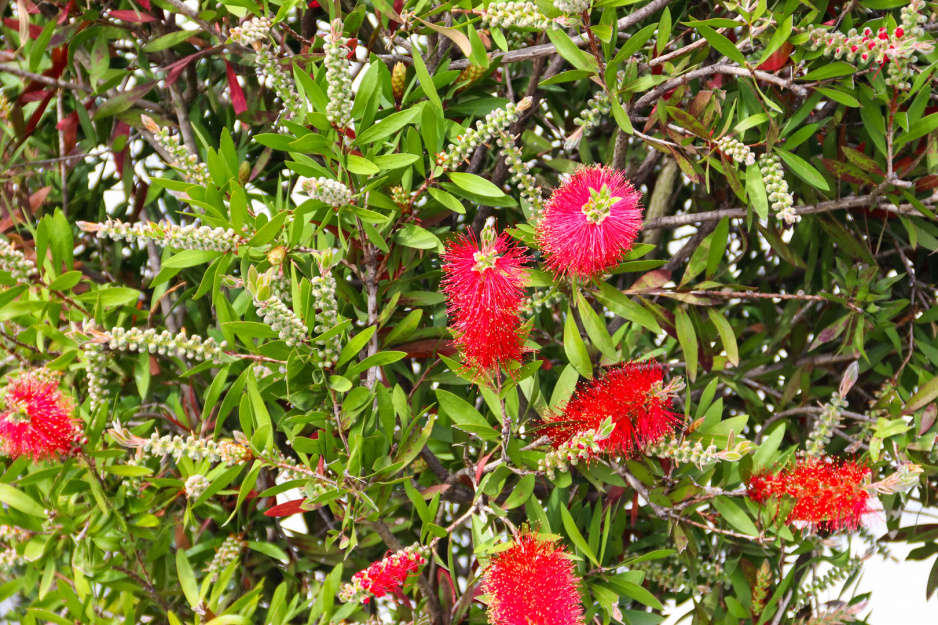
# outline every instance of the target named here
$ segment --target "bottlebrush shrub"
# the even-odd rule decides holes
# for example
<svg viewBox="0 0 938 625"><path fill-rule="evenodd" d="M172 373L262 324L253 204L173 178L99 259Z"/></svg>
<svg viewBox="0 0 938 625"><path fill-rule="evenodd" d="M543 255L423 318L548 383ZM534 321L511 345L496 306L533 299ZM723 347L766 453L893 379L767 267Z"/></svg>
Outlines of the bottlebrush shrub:
<svg viewBox="0 0 938 625"><path fill-rule="evenodd" d="M662 0L278 2L146 0L102 2L3 2L0 100L0 621L42 623L546 625L682 622L762 625L861 622L871 610L851 583L870 559L888 556L892 542L915 543L909 558L936 560L928 517L938 500L937 379L938 124L933 6L923 1L692 3ZM902 582L935 594L938 563L928 578Z"/></svg>

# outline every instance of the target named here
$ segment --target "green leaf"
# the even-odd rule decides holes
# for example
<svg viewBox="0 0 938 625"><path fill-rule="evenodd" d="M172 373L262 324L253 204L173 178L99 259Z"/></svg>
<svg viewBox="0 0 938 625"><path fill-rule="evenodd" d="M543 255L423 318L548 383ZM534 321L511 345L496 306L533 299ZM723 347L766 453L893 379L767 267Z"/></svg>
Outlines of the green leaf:
<svg viewBox="0 0 938 625"><path fill-rule="evenodd" d="M620 579L616 581L615 586L619 593L654 609L663 610L663 606L653 594L641 586L627 580Z"/></svg>
<svg viewBox="0 0 938 625"><path fill-rule="evenodd" d="M529 474L523 476L515 486L506 500L502 503L500 507L505 510L510 510L524 504L533 492L535 484L535 475Z"/></svg>
<svg viewBox="0 0 938 625"><path fill-rule="evenodd" d="M397 233L394 238L396 242L407 247L418 249L442 249L442 242L432 233L425 229L413 223L407 223Z"/></svg>
<svg viewBox="0 0 938 625"><path fill-rule="evenodd" d="M185 268L209 262L221 256L222 252L205 250L190 249L182 251L174 255L161 264L163 268Z"/></svg>
<svg viewBox="0 0 938 625"><path fill-rule="evenodd" d="M376 175L381 172L378 166L365 158L350 154L347 157L347 164L348 170L355 174L370 176Z"/></svg>
<svg viewBox="0 0 938 625"><path fill-rule="evenodd" d="M547 34L551 41L555 46L559 54L576 68L594 73L598 72L598 65L595 58L589 56L579 49L566 32L560 29L547 29Z"/></svg>
<svg viewBox="0 0 938 625"><path fill-rule="evenodd" d="M49 284L49 289L55 291L66 291L70 290L80 282L82 275L82 271L70 271L58 276L53 282Z"/></svg>
<svg viewBox="0 0 938 625"><path fill-rule="evenodd" d="M801 80L816 81L853 74L857 69L848 63L839 61L833 63L829 63L816 70L814 70L799 78Z"/></svg>
<svg viewBox="0 0 938 625"><path fill-rule="evenodd" d="M189 562L184 549L176 549L176 563L177 573L180 585L187 600L192 608L198 607L201 601L198 585L192 568Z"/></svg>
<svg viewBox="0 0 938 625"><path fill-rule="evenodd" d="M279 234L285 220L288 215L287 211L282 211L272 217L270 221L260 228L247 243L247 247L255 247L267 244L275 238Z"/></svg>
<svg viewBox="0 0 938 625"><path fill-rule="evenodd" d="M105 307L114 307L127 305L137 301L140 295L140 291L126 287L106 287L95 291L90 291L77 296L76 299L83 302L96 302L100 298L101 305Z"/></svg>
<svg viewBox="0 0 938 625"><path fill-rule="evenodd" d="M793 29L793 15L790 14L776 29L771 39L765 49L759 63L760 65L764 62L787 41L791 34Z"/></svg>
<svg viewBox="0 0 938 625"><path fill-rule="evenodd" d="M721 496L711 500L711 504L729 524L734 529L746 535L755 536L759 535L758 529L752 519L729 497Z"/></svg>
<svg viewBox="0 0 938 625"><path fill-rule="evenodd" d="M698 343L693 324L688 313L682 308L678 308L674 311L676 332L685 359L688 378L692 383L696 379L698 363Z"/></svg>
<svg viewBox="0 0 938 625"><path fill-rule="evenodd" d="M453 422L455 427L475 435L482 439L491 441L499 439L500 435L474 407L459 397L447 391L438 389L436 393L437 399L442 410Z"/></svg>
<svg viewBox="0 0 938 625"><path fill-rule="evenodd" d="M747 66L745 58L743 55L729 39L705 25L700 25L696 27L699 34L705 38L711 46L721 54L738 63L742 68Z"/></svg>
<svg viewBox="0 0 938 625"><path fill-rule="evenodd" d="M378 123L366 129L361 133L357 135L356 143L360 145L370 144L387 137L400 130L409 124L413 123L420 117L423 107L418 105L409 108L400 112L390 115Z"/></svg>
<svg viewBox="0 0 938 625"><path fill-rule="evenodd" d="M768 220L769 209L768 198L764 182L758 164L754 164L747 167L746 176L746 191L754 210L760 219L764 220Z"/></svg>
<svg viewBox="0 0 938 625"><path fill-rule="evenodd" d="M828 192L830 188L825 178L812 166L799 156L777 147L776 146L775 151L788 168L793 173L813 187Z"/></svg>
<svg viewBox="0 0 938 625"><path fill-rule="evenodd" d="M567 309L563 335L564 349L570 363L581 375L587 378L592 378L592 366L587 349L582 339L571 309Z"/></svg>
<svg viewBox="0 0 938 625"><path fill-rule="evenodd" d="M906 414L911 414L926 406L938 397L938 375L920 386L918 391L912 396L906 404L903 411Z"/></svg>
<svg viewBox="0 0 938 625"><path fill-rule="evenodd" d="M577 308L580 313L584 328L591 341L610 361L614 362L617 360L616 351L608 332L605 323L587 302L579 290L576 294Z"/></svg>
<svg viewBox="0 0 938 625"><path fill-rule="evenodd" d="M737 343L735 334L729 320L722 314L718 311L712 308L707 309L711 321L716 328L720 336L727 359L734 367L739 365L739 356Z"/></svg>
<svg viewBox="0 0 938 625"><path fill-rule="evenodd" d="M340 367L353 358L361 351L371 338L375 332L377 328L376 326L369 326L361 331L349 340L343 347L339 355L337 362L336 367Z"/></svg>
<svg viewBox="0 0 938 625"><path fill-rule="evenodd" d="M461 188L471 193L483 196L500 197L505 195L495 184L477 175L463 172L450 172L448 175L451 181Z"/></svg>
<svg viewBox="0 0 938 625"><path fill-rule="evenodd" d="M596 566L600 566L598 559L580 532L572 516L565 505L562 502L559 506L563 524L569 538L580 551Z"/></svg>
<svg viewBox="0 0 938 625"><path fill-rule="evenodd" d="M412 56L417 77L424 92L428 98L438 109L442 110L443 106L435 86L421 55L415 52Z"/></svg>
<svg viewBox="0 0 938 625"><path fill-rule="evenodd" d="M162 36L152 40L143 46L142 50L147 53L156 52L175 46L185 41L191 37L198 37L198 31L184 30L180 30Z"/></svg>
<svg viewBox="0 0 938 625"><path fill-rule="evenodd" d="M281 548L274 544L269 542L264 542L248 541L247 545L250 549L268 556L285 564L290 562L289 557Z"/></svg>
<svg viewBox="0 0 938 625"><path fill-rule="evenodd" d="M0 483L0 502L29 515L45 519L47 516L43 507L30 496L5 483Z"/></svg>

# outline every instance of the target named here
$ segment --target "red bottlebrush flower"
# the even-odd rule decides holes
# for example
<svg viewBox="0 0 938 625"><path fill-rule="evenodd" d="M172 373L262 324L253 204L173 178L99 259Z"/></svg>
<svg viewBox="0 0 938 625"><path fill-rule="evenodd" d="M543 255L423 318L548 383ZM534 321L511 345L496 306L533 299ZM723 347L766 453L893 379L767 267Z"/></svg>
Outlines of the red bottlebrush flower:
<svg viewBox="0 0 938 625"><path fill-rule="evenodd" d="M388 555L383 559L374 563L367 569L358 572L353 575L351 584L347 584L342 590L341 597L343 601L358 600L362 603L369 603L372 595L379 598L389 594L395 595L400 593L403 585L409 574L417 572L426 563L426 559L414 548L408 548Z"/></svg>
<svg viewBox="0 0 938 625"><path fill-rule="evenodd" d="M894 32L895 37L900 38L904 36L904 29L900 27L897 27Z"/></svg>
<svg viewBox="0 0 938 625"><path fill-rule="evenodd" d="M524 266L528 260L525 248L513 244L506 233L497 237L491 222L482 232L481 245L471 236L461 236L449 244L443 256L443 290L447 297L449 314L456 345L463 357L468 369L476 375L480 376L522 356L525 333L522 328L521 310L527 275Z"/></svg>
<svg viewBox="0 0 938 625"><path fill-rule="evenodd" d="M555 273L577 277L593 277L616 265L629 250L642 226L641 194L615 169L601 167L585 167L578 170L569 181L554 191L537 226L537 240L545 255L547 267Z"/></svg>
<svg viewBox="0 0 938 625"><path fill-rule="evenodd" d="M56 376L47 371L41 370L23 374L0 392L0 449L14 459L25 455L35 461L73 453L81 443L82 434L78 426L79 421L71 417L73 406L72 401L58 390L58 381Z"/></svg>
<svg viewBox="0 0 938 625"><path fill-rule="evenodd" d="M526 531L512 542L510 548L495 555L484 574L481 589L488 597L488 621L492 625L581 625L583 615L578 588L579 578L575 575L574 565L564 552L563 548Z"/></svg>
<svg viewBox="0 0 938 625"><path fill-rule="evenodd" d="M794 465L775 473L765 472L752 475L748 487L748 497L759 504L773 497L789 496L795 500L795 505L785 522L789 524L815 526L820 529L829 531L854 530L864 523L864 516L874 512L871 503L873 498L865 484L872 471L867 467L852 461L842 461L829 458L798 458Z"/></svg>
<svg viewBox="0 0 938 625"><path fill-rule="evenodd" d="M611 419L613 428L610 436L597 441L601 452L625 456L634 456L644 447L655 442L674 430L682 419L670 411L673 396L684 385L680 379L674 379L667 387L663 383L665 367L652 363L638 363L632 362L610 370L588 383L581 383L561 414L548 416L545 434L550 437L554 449L570 441L577 435L590 430L599 431L605 419Z"/></svg>

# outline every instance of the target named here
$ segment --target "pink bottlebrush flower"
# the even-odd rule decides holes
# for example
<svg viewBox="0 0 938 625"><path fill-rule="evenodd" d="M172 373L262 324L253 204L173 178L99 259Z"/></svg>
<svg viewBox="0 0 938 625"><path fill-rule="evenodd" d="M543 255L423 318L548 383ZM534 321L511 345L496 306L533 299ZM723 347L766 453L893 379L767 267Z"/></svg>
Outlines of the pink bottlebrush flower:
<svg viewBox="0 0 938 625"><path fill-rule="evenodd" d="M569 181L554 191L537 226L536 236L546 258L546 266L558 275L587 278L593 277L615 266L631 248L642 226L641 194L615 169L601 167L585 167L578 170Z"/></svg>
<svg viewBox="0 0 938 625"><path fill-rule="evenodd" d="M418 572L427 561L416 549L411 547L388 555L383 559L374 563L368 568L358 572L353 575L351 584L346 584L343 588L340 596L342 600L347 602L353 599L369 604L371 596L380 598L388 594L396 595L400 593L403 585L409 574Z"/></svg>
<svg viewBox="0 0 938 625"><path fill-rule="evenodd" d="M574 565L562 548L547 540L542 540L532 533L524 531L507 550L495 554L484 574L481 589L488 597L488 621L492 625L582 625L583 615L578 587L580 581L575 572Z"/></svg>
<svg viewBox="0 0 938 625"><path fill-rule="evenodd" d="M554 448L569 442L578 434L590 430L599 431L604 420L611 419L613 428L611 434L597 443L603 453L632 457L646 446L656 442L675 429L682 419L670 411L673 396L684 384L678 377L665 387L663 380L665 368L654 363L638 363L632 362L610 370L588 383L581 383L561 414L548 415L545 434L550 437Z"/></svg>
<svg viewBox="0 0 938 625"><path fill-rule="evenodd" d="M873 498L867 488L866 482L871 473L870 468L852 461L808 457L797 459L793 465L776 472L763 472L752 475L748 485L748 497L759 504L773 497L792 497L796 504L786 520L788 524L813 526L826 531L854 530L863 524L865 516L875 511L872 505Z"/></svg>
<svg viewBox="0 0 938 625"><path fill-rule="evenodd" d="M524 265L528 262L527 249L513 244L508 234L496 235L491 222L482 232L481 245L471 236L461 236L449 244L443 256L443 274L442 287L448 301L448 312L456 344L469 370L479 377L508 363L522 358L525 335L521 311L527 275Z"/></svg>
<svg viewBox="0 0 938 625"><path fill-rule="evenodd" d="M58 378L44 369L23 374L0 392L0 449L6 454L14 458L26 456L36 461L74 453L80 445L82 436L78 420L72 418L73 402L58 390Z"/></svg>

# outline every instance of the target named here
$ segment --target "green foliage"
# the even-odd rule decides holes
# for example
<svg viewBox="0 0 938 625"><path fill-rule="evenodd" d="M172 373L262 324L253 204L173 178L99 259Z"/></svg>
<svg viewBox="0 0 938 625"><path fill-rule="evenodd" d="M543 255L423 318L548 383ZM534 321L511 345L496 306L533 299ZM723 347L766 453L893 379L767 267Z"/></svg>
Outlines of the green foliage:
<svg viewBox="0 0 938 625"><path fill-rule="evenodd" d="M483 568L524 523L557 538L574 558L587 622L660 623L669 603L691 600L694 623L844 622L865 616L852 586L867 547L884 553L886 538L867 530L834 540L786 523L795 502L773 498L759 506L745 496L750 475L782 466L807 449L868 464L891 541L917 543L909 558L935 561L926 592L938 589L935 525L903 526L902 510L934 507L938 485L938 300L936 296L938 141L931 5L875 0L848 3L596 0L582 15L544 1L528 6L477 2L276 2L159 0L94 3L2 3L4 56L0 66L3 242L0 246L0 340L4 376L42 367L59 373L87 439L75 456L40 462L8 458L0 466L0 596L12 606L6 620L24 623L432 623L485 622L484 605L473 601ZM489 217L519 242L537 249L533 226L549 193L582 164L621 168L644 195L645 228L631 251L608 275L591 280L560 279L532 263L528 291L529 353L516 368L481 380L466 371L451 343L439 255L458 232L479 234ZM656 359L689 384L672 386L678 434L627 458L604 457L549 472L541 419L561 412L576 388L618 362ZM340 599L354 573L409 545L429 560L397 595L365 604ZM905 55L866 60L828 41L860 37L884 27ZM825 611L817 596L841 588L846 605Z"/></svg>

